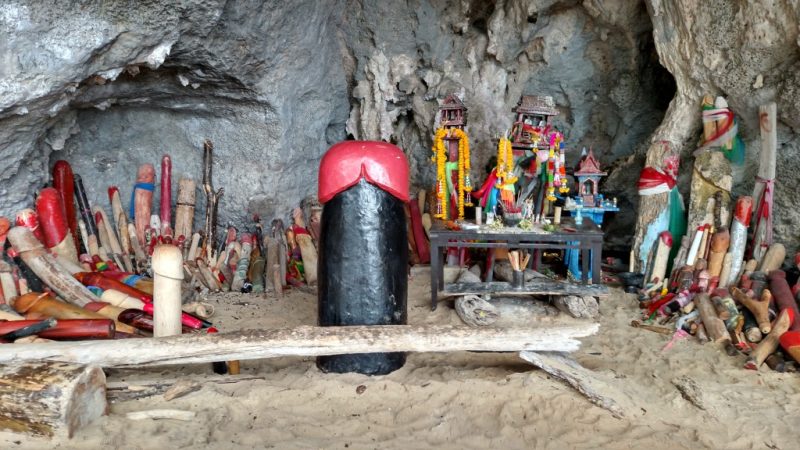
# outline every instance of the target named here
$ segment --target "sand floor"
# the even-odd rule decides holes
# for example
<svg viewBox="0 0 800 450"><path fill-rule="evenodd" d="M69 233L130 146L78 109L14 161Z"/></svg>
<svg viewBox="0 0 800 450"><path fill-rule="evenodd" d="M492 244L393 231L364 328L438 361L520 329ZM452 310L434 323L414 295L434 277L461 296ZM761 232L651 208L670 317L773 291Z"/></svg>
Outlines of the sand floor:
<svg viewBox="0 0 800 450"><path fill-rule="evenodd" d="M638 313L634 298L617 290L601 303L601 332L585 340L581 350L573 355L582 365L611 380L635 405L626 419L616 419L607 411L593 405L575 390L521 360L517 355L480 353L410 354L406 366L388 376L370 377L354 374L325 374L318 371L312 358L286 358L258 361L242 361L241 381L220 384L208 365L134 370L108 370L108 383L146 385L156 381L189 378L202 382L202 389L167 403L162 395L112 402L110 414L78 432L71 440L41 440L0 433L0 449L58 448L63 449L113 448L120 449L214 448L228 450L258 448L489 448L515 449L550 448L745 449L749 448L800 449L800 374L776 374L765 367L761 372L742 370L744 356L730 357L713 344L700 345L694 341L677 341L669 350L662 350L669 337L628 326ZM316 296L296 290L281 299L255 295L219 294L207 299L219 307L214 322L222 330L315 324ZM409 321L413 324L460 324L451 304L443 303L433 314L430 310L428 277L418 274L409 284ZM198 413L194 421L131 421L124 413L159 408L191 410ZM684 398L673 383L680 376L697 384L701 409Z"/></svg>

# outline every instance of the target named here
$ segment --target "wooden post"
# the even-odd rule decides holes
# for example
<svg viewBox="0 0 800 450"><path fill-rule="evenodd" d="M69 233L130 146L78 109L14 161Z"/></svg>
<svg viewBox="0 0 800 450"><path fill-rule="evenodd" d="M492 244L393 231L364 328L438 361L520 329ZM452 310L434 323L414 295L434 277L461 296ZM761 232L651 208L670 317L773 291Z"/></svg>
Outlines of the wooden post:
<svg viewBox="0 0 800 450"><path fill-rule="evenodd" d="M479 351L576 351L580 345L578 338L596 334L600 324L587 322L560 326L534 321L525 328L471 328L463 326L425 326L391 325L328 327L303 326L289 329L253 330L212 334L191 334L150 339L128 339L109 341L56 342L44 344L26 344L0 346L0 364L13 364L29 361L57 361L99 365L103 367L132 367L205 363L228 360L248 360L292 356L315 356L357 353Z"/></svg>
<svg viewBox="0 0 800 450"><path fill-rule="evenodd" d="M175 224L175 229L174 233L175 237L185 236L185 246L188 246L192 236L193 228L193 222L196 200L196 184L194 179L182 177L179 181L176 203Z"/></svg>
<svg viewBox="0 0 800 450"><path fill-rule="evenodd" d="M759 154L759 165L758 176L755 183L752 197L756 216L752 232L753 237L751 247L753 258L760 261L767 249L772 243L772 219L773 213L772 200L774 193L774 181L776 173L777 135L777 114L776 103L773 102L759 107L759 113L761 136L761 150Z"/></svg>
<svg viewBox="0 0 800 450"><path fill-rule="evenodd" d="M10 365L0 366L0 410L0 429L13 432L45 437L72 437L75 432L108 412L106 397L105 375L99 367L53 362L37 362L20 365Z"/></svg>
<svg viewBox="0 0 800 450"><path fill-rule="evenodd" d="M213 187L212 177L213 155L213 144L208 138L204 142L203 171L203 186L206 197L206 213L204 230L205 232L203 247L205 249L213 249L216 244L216 225L218 203L224 192L224 187L215 191Z"/></svg>
<svg viewBox="0 0 800 450"><path fill-rule="evenodd" d="M181 318L182 314L181 303L181 284L184 275L181 252L176 246L168 244L162 244L155 247L152 258L152 266L154 274L153 294L154 314L154 337L178 335L182 334Z"/></svg>

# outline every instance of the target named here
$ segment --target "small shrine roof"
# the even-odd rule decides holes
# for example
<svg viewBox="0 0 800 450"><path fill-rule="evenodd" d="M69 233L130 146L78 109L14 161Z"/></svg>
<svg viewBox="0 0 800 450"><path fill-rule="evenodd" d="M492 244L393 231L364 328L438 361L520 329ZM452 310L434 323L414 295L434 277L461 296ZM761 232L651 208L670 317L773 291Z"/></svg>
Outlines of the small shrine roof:
<svg viewBox="0 0 800 450"><path fill-rule="evenodd" d="M608 174L601 170L599 163L595 157L591 148L588 154L580 161L579 165L578 170L574 172L574 175L579 176L590 176L594 175L599 176L604 176Z"/></svg>
<svg viewBox="0 0 800 450"><path fill-rule="evenodd" d="M467 109L460 98L454 94L448 94L445 98L439 108L441 110L460 109L466 111Z"/></svg>
<svg viewBox="0 0 800 450"><path fill-rule="evenodd" d="M550 116L554 116L559 114L552 96L545 96L523 95L514 109L513 107L513 112L519 113L536 114Z"/></svg>

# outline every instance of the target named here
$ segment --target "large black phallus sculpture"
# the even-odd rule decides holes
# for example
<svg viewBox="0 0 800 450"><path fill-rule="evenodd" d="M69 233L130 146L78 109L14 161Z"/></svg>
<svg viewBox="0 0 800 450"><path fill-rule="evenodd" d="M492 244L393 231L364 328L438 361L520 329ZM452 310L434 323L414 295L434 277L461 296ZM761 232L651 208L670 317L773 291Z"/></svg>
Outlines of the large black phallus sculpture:
<svg viewBox="0 0 800 450"><path fill-rule="evenodd" d="M406 222L404 205L408 200L409 171L406 157L397 146L381 142L350 141L337 144L330 148L321 161L319 176L319 199L323 205L319 251L318 280L318 321L320 326L373 325L398 325L407 323L407 266L408 256ZM339 373L352 372L373 375L387 374L402 367L405 362L405 353L373 353L326 356L317 357L317 365L322 371Z"/></svg>

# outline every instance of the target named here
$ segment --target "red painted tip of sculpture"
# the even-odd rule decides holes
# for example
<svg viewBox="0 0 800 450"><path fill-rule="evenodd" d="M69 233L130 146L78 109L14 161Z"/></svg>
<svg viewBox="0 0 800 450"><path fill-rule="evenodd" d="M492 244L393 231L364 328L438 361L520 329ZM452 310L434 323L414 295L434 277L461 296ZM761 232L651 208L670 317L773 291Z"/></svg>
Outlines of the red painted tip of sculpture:
<svg viewBox="0 0 800 450"><path fill-rule="evenodd" d="M369 183L379 187L404 202L409 201L409 170L406 157L400 148L389 143L370 141L346 141L334 145L324 155L320 164L318 191L320 203L326 203L336 195L355 185L364 177Z"/></svg>
<svg viewBox="0 0 800 450"><path fill-rule="evenodd" d="M108 192L108 196L110 203L113 199L114 195L119 193L119 190L117 186L110 186L107 191Z"/></svg>
<svg viewBox="0 0 800 450"><path fill-rule="evenodd" d="M795 254L794 258L794 262L796 266L800 266L800 252L799 252Z"/></svg>
<svg viewBox="0 0 800 450"><path fill-rule="evenodd" d="M794 331L787 331L780 336L779 341L782 348L788 351L793 348L800 347L800 332Z"/></svg>
<svg viewBox="0 0 800 450"><path fill-rule="evenodd" d="M36 200L36 208L38 215L44 238L44 242L47 248L53 248L63 241L69 231L69 226L63 200L60 192L54 188L46 188L41 190Z"/></svg>
<svg viewBox="0 0 800 450"><path fill-rule="evenodd" d="M749 226L752 214L752 207L753 202L752 197L747 196L743 196L738 199L735 205L734 218L748 228Z"/></svg>
<svg viewBox="0 0 800 450"><path fill-rule="evenodd" d="M249 244L253 244L255 239L253 235L249 233L242 233L240 236L240 243L244 244L249 243Z"/></svg>
<svg viewBox="0 0 800 450"><path fill-rule="evenodd" d="M663 243L669 247L672 247L673 243L673 238L670 232L668 231L664 231L660 234L660 238Z"/></svg>
<svg viewBox="0 0 800 450"><path fill-rule="evenodd" d="M27 209L27 208L18 212L15 219L16 226L23 226L30 229L33 234L40 242L44 243L44 236L39 221L37 213L32 209Z"/></svg>

